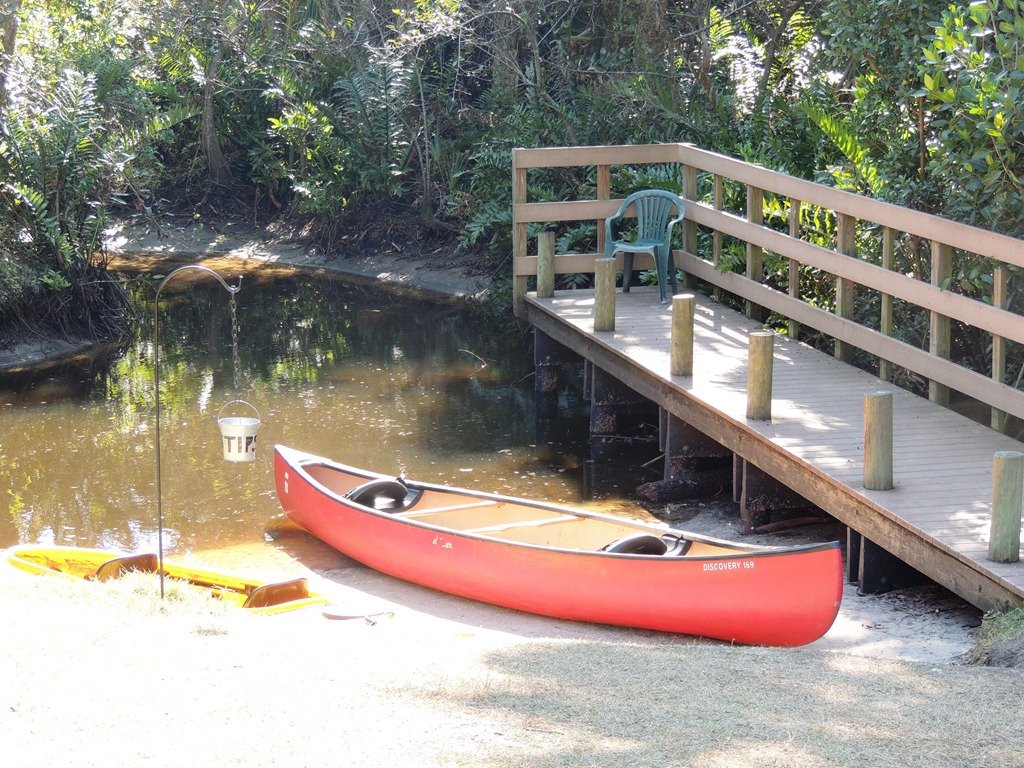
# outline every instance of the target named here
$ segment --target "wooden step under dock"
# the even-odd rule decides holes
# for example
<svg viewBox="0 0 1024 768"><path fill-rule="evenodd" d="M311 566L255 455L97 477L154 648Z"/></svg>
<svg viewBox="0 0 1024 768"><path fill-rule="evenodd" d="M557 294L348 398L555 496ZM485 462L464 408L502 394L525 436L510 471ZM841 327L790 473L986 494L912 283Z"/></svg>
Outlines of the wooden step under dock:
<svg viewBox="0 0 1024 768"><path fill-rule="evenodd" d="M987 559L993 492L993 456L998 452L1024 450L1022 443L783 335L774 336L771 420L747 419L749 334L765 330L762 325L708 297L697 297L693 325L693 376L671 376L672 304L659 304L657 288L634 287L629 294L615 294L615 330L594 332L595 291L564 291L548 299L526 294L519 315L539 331L726 448L848 526L854 554L875 545L984 610L1024 605L1024 563L996 563ZM865 395L880 392L892 394L892 490L865 489Z"/></svg>

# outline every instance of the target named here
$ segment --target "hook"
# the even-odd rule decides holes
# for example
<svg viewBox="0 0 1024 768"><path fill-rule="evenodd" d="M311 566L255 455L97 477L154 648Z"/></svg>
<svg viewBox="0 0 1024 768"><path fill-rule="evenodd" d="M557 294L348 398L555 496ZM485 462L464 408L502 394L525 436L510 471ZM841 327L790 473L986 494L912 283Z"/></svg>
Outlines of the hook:
<svg viewBox="0 0 1024 768"><path fill-rule="evenodd" d="M240 291L241 275L237 286L231 286L214 270L203 265L192 264L177 268L164 277L157 288L154 303L154 365L155 411L156 466L158 527L158 546L160 589L160 598L164 599L163 534L162 494L161 479L160 419L161 415L160 400L159 352L159 300L162 289L172 278L185 271L196 270L213 275L231 295L233 300L235 294Z"/></svg>

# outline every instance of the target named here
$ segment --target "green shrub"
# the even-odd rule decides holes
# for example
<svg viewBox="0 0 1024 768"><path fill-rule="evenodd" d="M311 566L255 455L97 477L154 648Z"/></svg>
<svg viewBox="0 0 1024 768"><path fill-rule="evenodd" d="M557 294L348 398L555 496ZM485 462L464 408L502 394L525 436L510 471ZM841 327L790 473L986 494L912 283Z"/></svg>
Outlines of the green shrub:
<svg viewBox="0 0 1024 768"><path fill-rule="evenodd" d="M982 625L978 632L976 647L967 655L970 663L988 666L1015 667L1024 667L1024 609L1016 608L1006 612L992 611L984 616Z"/></svg>

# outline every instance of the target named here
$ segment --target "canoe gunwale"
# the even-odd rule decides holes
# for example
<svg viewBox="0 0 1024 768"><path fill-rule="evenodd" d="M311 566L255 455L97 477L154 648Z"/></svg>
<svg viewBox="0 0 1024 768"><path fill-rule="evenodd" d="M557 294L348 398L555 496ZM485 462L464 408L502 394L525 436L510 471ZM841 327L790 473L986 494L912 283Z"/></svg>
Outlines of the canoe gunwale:
<svg viewBox="0 0 1024 768"><path fill-rule="evenodd" d="M713 561L733 560L738 557L751 558L775 557L837 549L841 546L838 541L792 545L783 547L740 543L663 526L625 519L551 503L476 490L417 481L403 481L411 490L420 491L417 501L428 491L474 497L490 503L505 502L548 511L573 519L585 518L633 527L639 533L650 533L658 536L669 534L690 541L734 550L728 553L696 555L671 555L623 553L560 547L498 538L472 529L450 527L418 519L416 515L444 511L448 508L429 508L417 511L415 506L398 510L379 509L354 502L318 481L306 468L317 467L362 478L386 480L394 478L387 475L357 468L277 444L274 449L291 469L301 474L303 481L333 502L347 506L359 512L384 520L403 523L450 536L463 537L494 544L586 556L670 561L683 558L689 561ZM471 505L454 505L451 509L475 507Z"/></svg>
<svg viewBox="0 0 1024 768"><path fill-rule="evenodd" d="M275 478L278 495L285 513L298 525L348 557L386 575L460 597L549 617L707 637L750 645L797 646L819 639L835 621L843 595L843 570L839 542L781 547L750 547L618 517L502 495L411 481L408 486L469 499L494 499L513 505L482 521L474 514L444 518L459 529L353 503L344 497L354 482L383 476L282 446L275 446ZM521 520L565 515L578 524L591 520L611 522L598 531L580 530L580 536L555 532L541 544L514 536L504 539L472 532L471 524L515 519L517 511ZM669 534L719 546L692 554L638 554L633 550L609 552L594 548L607 533L621 537L625 541ZM430 494L425 509L445 501ZM345 478L329 476L332 470L347 474ZM574 547L556 546L571 541Z"/></svg>

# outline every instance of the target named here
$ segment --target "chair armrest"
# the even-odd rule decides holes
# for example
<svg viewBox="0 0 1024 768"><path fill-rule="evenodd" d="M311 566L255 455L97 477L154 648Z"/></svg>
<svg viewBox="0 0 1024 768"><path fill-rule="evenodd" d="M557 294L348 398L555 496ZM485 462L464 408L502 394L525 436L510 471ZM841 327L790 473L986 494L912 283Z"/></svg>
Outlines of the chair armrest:
<svg viewBox="0 0 1024 768"><path fill-rule="evenodd" d="M605 220L605 256L609 257L614 254L610 251L615 240L614 233L614 224L618 222L622 217L621 210L620 212Z"/></svg>
<svg viewBox="0 0 1024 768"><path fill-rule="evenodd" d="M680 218L669 222L666 230L664 242L666 245L666 247L670 247L673 231L675 224L683 220Z"/></svg>
<svg viewBox="0 0 1024 768"><path fill-rule="evenodd" d="M685 211L682 206L682 202L680 201L679 213L677 217L669 221L666 230L665 242L667 247L671 240L673 229L676 224L685 220Z"/></svg>

